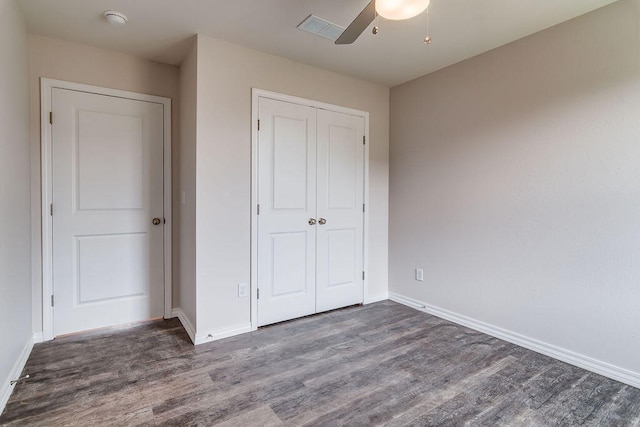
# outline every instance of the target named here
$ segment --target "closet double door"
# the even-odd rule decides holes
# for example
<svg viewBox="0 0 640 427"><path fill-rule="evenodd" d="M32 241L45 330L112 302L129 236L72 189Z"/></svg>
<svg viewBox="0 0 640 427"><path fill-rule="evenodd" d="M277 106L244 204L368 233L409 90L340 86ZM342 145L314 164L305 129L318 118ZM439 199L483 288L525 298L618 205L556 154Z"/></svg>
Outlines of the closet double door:
<svg viewBox="0 0 640 427"><path fill-rule="evenodd" d="M258 326L274 323L363 302L364 142L365 122L363 117L266 98L259 98L258 167L258 201L259 205L257 243Z"/></svg>

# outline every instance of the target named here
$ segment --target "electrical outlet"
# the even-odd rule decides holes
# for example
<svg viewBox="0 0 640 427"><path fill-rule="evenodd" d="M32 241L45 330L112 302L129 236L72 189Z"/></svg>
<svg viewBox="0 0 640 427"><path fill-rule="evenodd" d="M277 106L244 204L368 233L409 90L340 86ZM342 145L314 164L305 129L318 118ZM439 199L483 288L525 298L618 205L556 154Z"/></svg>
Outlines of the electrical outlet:
<svg viewBox="0 0 640 427"><path fill-rule="evenodd" d="M423 281L424 277L424 274L423 269L419 268L416 268L415 271L415 280L418 281Z"/></svg>
<svg viewBox="0 0 640 427"><path fill-rule="evenodd" d="M238 298L242 298L247 296L247 284L245 283L239 283L238 286Z"/></svg>

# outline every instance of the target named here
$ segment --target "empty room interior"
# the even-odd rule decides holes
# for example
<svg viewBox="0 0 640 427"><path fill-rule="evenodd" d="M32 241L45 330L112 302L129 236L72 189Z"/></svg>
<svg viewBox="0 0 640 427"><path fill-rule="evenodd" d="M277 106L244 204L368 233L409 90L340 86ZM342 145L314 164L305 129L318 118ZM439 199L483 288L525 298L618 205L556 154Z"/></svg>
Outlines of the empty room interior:
<svg viewBox="0 0 640 427"><path fill-rule="evenodd" d="M200 0L0 0L0 425L593 425L640 426L640 0L485 0L238 0L231 2Z"/></svg>

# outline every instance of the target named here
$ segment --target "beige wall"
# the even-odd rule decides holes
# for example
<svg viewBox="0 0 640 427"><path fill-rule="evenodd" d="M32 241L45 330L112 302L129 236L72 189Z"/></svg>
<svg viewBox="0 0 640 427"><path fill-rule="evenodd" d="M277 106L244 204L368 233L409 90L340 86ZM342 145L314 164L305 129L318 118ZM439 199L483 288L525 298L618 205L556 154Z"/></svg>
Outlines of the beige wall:
<svg viewBox="0 0 640 427"><path fill-rule="evenodd" d="M29 64L31 147L32 158L31 167L31 205L37 208L32 209L32 220L33 248L32 253L33 275L33 331L42 331L42 295L40 241L41 230L40 200L40 88L39 79L43 77L172 98L172 132L174 177L179 176L179 165L175 159L179 155L178 76L178 67L148 61L129 55L84 45L36 35L31 35L29 39L30 60ZM173 211L177 210L177 190L174 184ZM174 250L174 268L177 267L177 255ZM174 238L178 238L178 227L174 227ZM174 287L179 283L174 273Z"/></svg>
<svg viewBox="0 0 640 427"><path fill-rule="evenodd" d="M203 36L198 36L197 161L196 173L197 273L197 324L198 336L246 326L250 321L250 298L237 299L237 282L250 282L251 144L251 88L258 88L367 111L370 115L370 219L369 296L386 298L387 286L388 161L388 88L305 65Z"/></svg>
<svg viewBox="0 0 640 427"><path fill-rule="evenodd" d="M29 167L30 163L28 93L28 44L27 31L16 0L0 0L0 226L0 340L0 413L9 396L11 375L20 374L12 371L22 352L31 341L31 267L30 262L31 240Z"/></svg>
<svg viewBox="0 0 640 427"><path fill-rule="evenodd" d="M607 7L393 89L391 95L390 210L390 291L549 345L613 365L618 372L629 370L640 384L640 110L640 0L621 0ZM413 281L414 267L424 267L425 282Z"/></svg>
<svg viewBox="0 0 640 427"><path fill-rule="evenodd" d="M178 254L178 269L173 276L178 278L178 286L173 302L175 307L179 307L194 328L196 323L196 238L196 158L197 90L197 40L194 36L194 40L180 67L179 79L180 99L180 144L178 180L175 190L180 201L179 207L175 212L174 221L178 226L178 239L173 242ZM184 205L180 200L184 192Z"/></svg>

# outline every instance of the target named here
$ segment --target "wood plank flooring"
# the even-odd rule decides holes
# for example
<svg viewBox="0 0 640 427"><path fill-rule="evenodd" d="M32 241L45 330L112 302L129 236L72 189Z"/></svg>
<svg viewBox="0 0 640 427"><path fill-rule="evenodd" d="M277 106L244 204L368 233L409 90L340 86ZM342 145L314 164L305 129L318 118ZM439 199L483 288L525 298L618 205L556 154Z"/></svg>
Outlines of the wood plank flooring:
<svg viewBox="0 0 640 427"><path fill-rule="evenodd" d="M388 301L365 306L349 308L267 327L252 333L193 347L177 319L144 323L127 329L96 332L61 338L35 346L24 372L32 377L17 385L0 420L1 425L107 425L336 426L340 425L505 426L640 426L640 390L392 302Z"/></svg>

